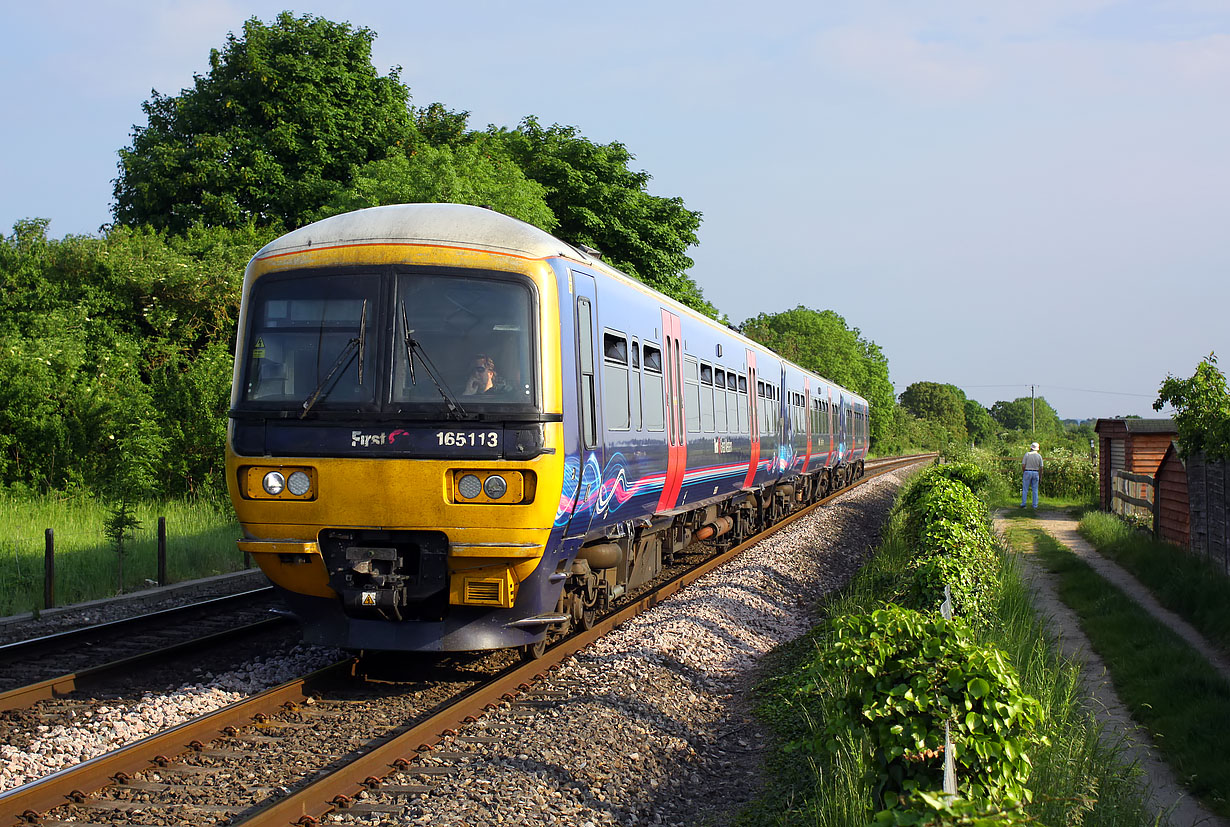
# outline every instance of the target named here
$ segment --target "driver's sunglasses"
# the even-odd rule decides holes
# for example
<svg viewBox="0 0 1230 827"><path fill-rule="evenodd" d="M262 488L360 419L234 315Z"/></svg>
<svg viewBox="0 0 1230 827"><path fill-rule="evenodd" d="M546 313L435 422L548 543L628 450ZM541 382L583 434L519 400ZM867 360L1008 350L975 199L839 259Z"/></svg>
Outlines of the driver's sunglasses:
<svg viewBox="0 0 1230 827"><path fill-rule="evenodd" d="M475 365L473 369L473 373L477 374L486 372L490 369L483 365Z"/></svg>

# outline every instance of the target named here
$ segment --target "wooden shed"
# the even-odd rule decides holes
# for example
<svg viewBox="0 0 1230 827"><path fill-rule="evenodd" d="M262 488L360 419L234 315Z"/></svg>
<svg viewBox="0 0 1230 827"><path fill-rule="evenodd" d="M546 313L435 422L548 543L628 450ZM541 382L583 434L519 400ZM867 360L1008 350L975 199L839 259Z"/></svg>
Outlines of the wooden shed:
<svg viewBox="0 0 1230 827"><path fill-rule="evenodd" d="M1179 456L1177 442L1172 440L1164 455L1155 475L1155 485L1154 489L1156 521L1156 533L1159 538L1188 550L1191 545L1189 492L1186 465Z"/></svg>
<svg viewBox="0 0 1230 827"><path fill-rule="evenodd" d="M1094 429L1099 436L1099 477L1100 505L1103 510L1111 510L1113 494L1113 481L1116 470L1151 476L1155 474L1177 433L1173 419L1099 419Z"/></svg>

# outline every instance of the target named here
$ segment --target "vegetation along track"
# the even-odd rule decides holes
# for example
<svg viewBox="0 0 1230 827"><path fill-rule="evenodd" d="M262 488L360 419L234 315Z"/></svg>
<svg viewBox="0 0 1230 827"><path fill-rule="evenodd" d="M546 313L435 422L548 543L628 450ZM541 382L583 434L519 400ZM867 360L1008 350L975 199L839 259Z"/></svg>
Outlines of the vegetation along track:
<svg viewBox="0 0 1230 827"><path fill-rule="evenodd" d="M357 662L349 659L69 770L0 795L0 826L42 817L42 824L113 823L156 824L192 823L309 824L338 808L380 813L380 797L426 791L422 781L449 768L423 766L416 757L502 701L515 702L529 714L546 699L536 697L531 685L553 666L811 510L813 506L793 514L773 528L726 552L716 555L625 603L586 631L556 642L540 660L517 664L514 652L430 658L399 658L415 675L414 681L361 683L348 679ZM924 458L869 463L866 480ZM381 677L381 667L368 664L369 677Z"/></svg>

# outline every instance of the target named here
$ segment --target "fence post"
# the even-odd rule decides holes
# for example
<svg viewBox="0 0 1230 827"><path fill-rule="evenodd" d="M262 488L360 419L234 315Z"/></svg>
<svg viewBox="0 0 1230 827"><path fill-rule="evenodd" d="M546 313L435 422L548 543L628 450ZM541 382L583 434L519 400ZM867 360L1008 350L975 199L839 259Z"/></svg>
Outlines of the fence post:
<svg viewBox="0 0 1230 827"><path fill-rule="evenodd" d="M166 522L165 517L161 516L158 518L157 533L157 579L159 586L167 586L166 546Z"/></svg>
<svg viewBox="0 0 1230 827"><path fill-rule="evenodd" d="M1161 497L1158 483L1160 479L1160 468L1153 478L1152 493L1152 515L1153 521L1152 536L1154 541L1159 541L1161 536Z"/></svg>
<svg viewBox="0 0 1230 827"><path fill-rule="evenodd" d="M46 528L45 533L45 565L44 588L44 609L55 608L55 591L54 532L53 528Z"/></svg>

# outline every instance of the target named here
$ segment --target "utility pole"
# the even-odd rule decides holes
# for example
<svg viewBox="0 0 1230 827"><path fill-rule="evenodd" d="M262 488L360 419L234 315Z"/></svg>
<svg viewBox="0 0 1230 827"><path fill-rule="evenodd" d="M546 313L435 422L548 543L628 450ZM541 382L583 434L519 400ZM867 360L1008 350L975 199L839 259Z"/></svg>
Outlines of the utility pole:
<svg viewBox="0 0 1230 827"><path fill-rule="evenodd" d="M1036 438L1036 425L1035 402L1035 386L1031 384L1031 434L1035 440Z"/></svg>

